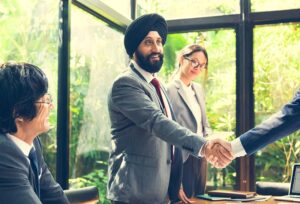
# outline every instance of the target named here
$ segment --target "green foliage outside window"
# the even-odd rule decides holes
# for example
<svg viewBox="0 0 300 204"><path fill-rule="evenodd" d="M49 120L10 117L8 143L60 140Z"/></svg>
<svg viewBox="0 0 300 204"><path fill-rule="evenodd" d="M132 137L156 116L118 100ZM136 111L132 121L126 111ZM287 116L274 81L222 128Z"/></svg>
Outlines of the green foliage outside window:
<svg viewBox="0 0 300 204"><path fill-rule="evenodd" d="M37 0L0 0L0 63L9 61L26 62L34 64L42 68L46 74L49 81L49 93L51 93L54 99L54 103L56 107L57 86L58 42L58 11L59 1ZM42 140L43 146L44 156L53 175L55 176L56 168L56 127L55 127L57 115L55 110L52 110L50 117L50 121L53 126L52 130L48 133L41 135L40 139Z"/></svg>
<svg viewBox="0 0 300 204"><path fill-rule="evenodd" d="M281 106L291 100L296 91L300 88L299 80L300 78L300 64L299 60L300 48L300 24L285 24L287 25L265 26L259 26L254 29L254 84L255 106L255 120L257 124L269 117L274 113L280 110ZM300 142L300 133L299 131L274 143L263 149L256 154L256 159L255 166L256 176L258 181L279 181L288 182L291 174L291 168L293 163L299 162Z"/></svg>

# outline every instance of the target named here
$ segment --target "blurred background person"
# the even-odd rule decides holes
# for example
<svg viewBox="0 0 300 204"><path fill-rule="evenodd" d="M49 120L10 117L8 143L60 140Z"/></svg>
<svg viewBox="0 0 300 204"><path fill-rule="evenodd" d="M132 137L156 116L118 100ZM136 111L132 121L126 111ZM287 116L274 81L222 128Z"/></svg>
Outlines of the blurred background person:
<svg viewBox="0 0 300 204"><path fill-rule="evenodd" d="M178 67L173 75L173 79L168 86L167 90L170 101L174 110L177 122L181 125L189 129L193 132L204 137L208 135L211 131L206 115L205 101L203 89L199 83L195 83L194 81L202 72L204 75L204 82L206 81L207 73L208 58L207 51L202 46L195 44L187 46L180 51L178 57ZM207 172L207 161L203 158L197 158L189 155L187 152L183 151L183 163L182 185L178 197L185 203L189 203L189 198L199 194L203 194L205 192Z"/></svg>
<svg viewBox="0 0 300 204"><path fill-rule="evenodd" d="M0 65L0 150L0 203L19 204L64 204L69 203L60 186L53 178L43 158L41 144L38 135L42 133L47 132L50 128L49 115L53 107L51 96L47 93L48 89L48 81L43 71L39 68L33 65L25 63L8 63Z"/></svg>

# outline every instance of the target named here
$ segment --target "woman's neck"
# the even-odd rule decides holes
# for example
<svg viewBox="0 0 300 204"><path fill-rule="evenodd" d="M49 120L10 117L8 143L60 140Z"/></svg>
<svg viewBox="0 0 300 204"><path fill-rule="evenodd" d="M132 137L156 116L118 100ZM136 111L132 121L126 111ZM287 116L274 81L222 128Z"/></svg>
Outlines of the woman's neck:
<svg viewBox="0 0 300 204"><path fill-rule="evenodd" d="M180 75L180 80L187 86L189 86L191 82L192 81L188 79L182 75Z"/></svg>

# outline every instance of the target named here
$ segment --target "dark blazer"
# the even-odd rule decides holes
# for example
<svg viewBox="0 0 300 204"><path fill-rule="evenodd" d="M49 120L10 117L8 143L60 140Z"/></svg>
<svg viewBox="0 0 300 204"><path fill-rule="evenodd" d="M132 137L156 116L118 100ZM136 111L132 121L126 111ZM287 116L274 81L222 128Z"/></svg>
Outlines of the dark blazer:
<svg viewBox="0 0 300 204"><path fill-rule="evenodd" d="M259 125L243 134L240 137L241 142L248 156L253 153L254 153L269 144L300 129L300 88L295 95L292 101L283 106L281 110Z"/></svg>
<svg viewBox="0 0 300 204"><path fill-rule="evenodd" d="M183 149L196 156L198 156L199 151L205 141L190 131L182 127L175 122L167 118L163 112L160 101L154 87L150 84L134 69L129 68L126 72L122 73L114 82L108 97L108 106L111 124L112 143L112 147L109 158L108 195L108 199L129 203L154 203L159 204L167 202L171 168L171 144Z"/></svg>
<svg viewBox="0 0 300 204"><path fill-rule="evenodd" d="M185 194L189 197L194 196L198 194L202 194L205 192L207 172L207 163L205 159L192 157L187 154L184 154L183 174L182 179L182 183ZM168 96L173 107L175 111L176 121L181 125L189 129L194 132L197 132L197 123L196 118L201 116L195 115L190 106L188 97L185 93L184 88L179 78L170 83L167 88ZM196 83L192 83L192 87L195 92L197 101L198 101L201 112L202 131L204 136L211 132L210 126L206 117L206 112L204 94L201 86Z"/></svg>
<svg viewBox="0 0 300 204"><path fill-rule="evenodd" d="M0 134L0 203L3 204L50 204L65 204L69 203L63 192L62 188L60 186L53 178L43 158L42 153L41 145L39 140L37 137L34 141L34 145L36 150L39 166L41 170L40 181L40 200L38 197L33 188L34 184L34 174L27 157L23 153L7 135Z"/></svg>

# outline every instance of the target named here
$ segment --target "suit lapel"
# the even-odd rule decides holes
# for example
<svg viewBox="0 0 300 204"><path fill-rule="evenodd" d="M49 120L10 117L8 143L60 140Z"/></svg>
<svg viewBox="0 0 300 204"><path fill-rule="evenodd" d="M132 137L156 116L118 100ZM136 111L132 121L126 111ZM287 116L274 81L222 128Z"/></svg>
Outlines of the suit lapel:
<svg viewBox="0 0 300 204"><path fill-rule="evenodd" d="M142 74L138 71L137 70L131 62L130 65L129 65L131 69L134 73L138 75L138 77L139 77L145 81L147 83L146 79L144 78Z"/></svg>
<svg viewBox="0 0 300 204"><path fill-rule="evenodd" d="M24 155L24 157L26 157L19 147L5 134L1 134L0 137L4 137L3 138L5 141L6 142L10 144L10 145L14 147L14 151L18 152L16 153L20 155Z"/></svg>
<svg viewBox="0 0 300 204"><path fill-rule="evenodd" d="M165 115L166 115L166 113L160 100L154 87L154 86L151 85L153 84L149 84L139 71L138 72L132 63L130 65L131 69L136 75L139 78L143 80L145 85L151 92L150 95L151 93L151 98L155 99L154 101L160 108ZM165 96L167 96L166 94Z"/></svg>
<svg viewBox="0 0 300 204"><path fill-rule="evenodd" d="M192 82L192 87L195 92L197 100L200 106L201 114L201 119L202 119L201 121L203 129L203 131L204 133L204 129L206 125L206 119L205 104L204 100L203 93L202 93L200 88L197 88Z"/></svg>
<svg viewBox="0 0 300 204"><path fill-rule="evenodd" d="M178 80L180 79L176 80L175 81L176 87L178 88L178 92L183 101L184 101L185 105L190 112L192 116L194 119L195 122L196 120L196 115L195 117L193 110L192 112L191 105L189 103L187 96L183 89L181 82Z"/></svg>
<svg viewBox="0 0 300 204"><path fill-rule="evenodd" d="M165 97L167 101L165 102L167 102L171 113L172 119L176 121L175 113L174 113L172 105L168 97L167 92L164 87L165 86L161 86L162 91L165 96Z"/></svg>
<svg viewBox="0 0 300 204"><path fill-rule="evenodd" d="M28 161L28 166L26 165L29 169L28 168L29 174L29 178L30 183L34 190L37 194L38 196L39 190L40 189L36 189L36 183L34 173L29 162L29 160L15 143L5 134L1 135L0 136L0 137L5 139L7 143L14 148L14 151L19 155L23 155L21 156L22 158L23 156L27 163ZM35 139L34 141L34 145L36 148L35 142L38 139ZM40 163L40 159L38 156L38 163ZM40 152L40 148L37 148L39 150ZM25 169L25 166L24 167Z"/></svg>

